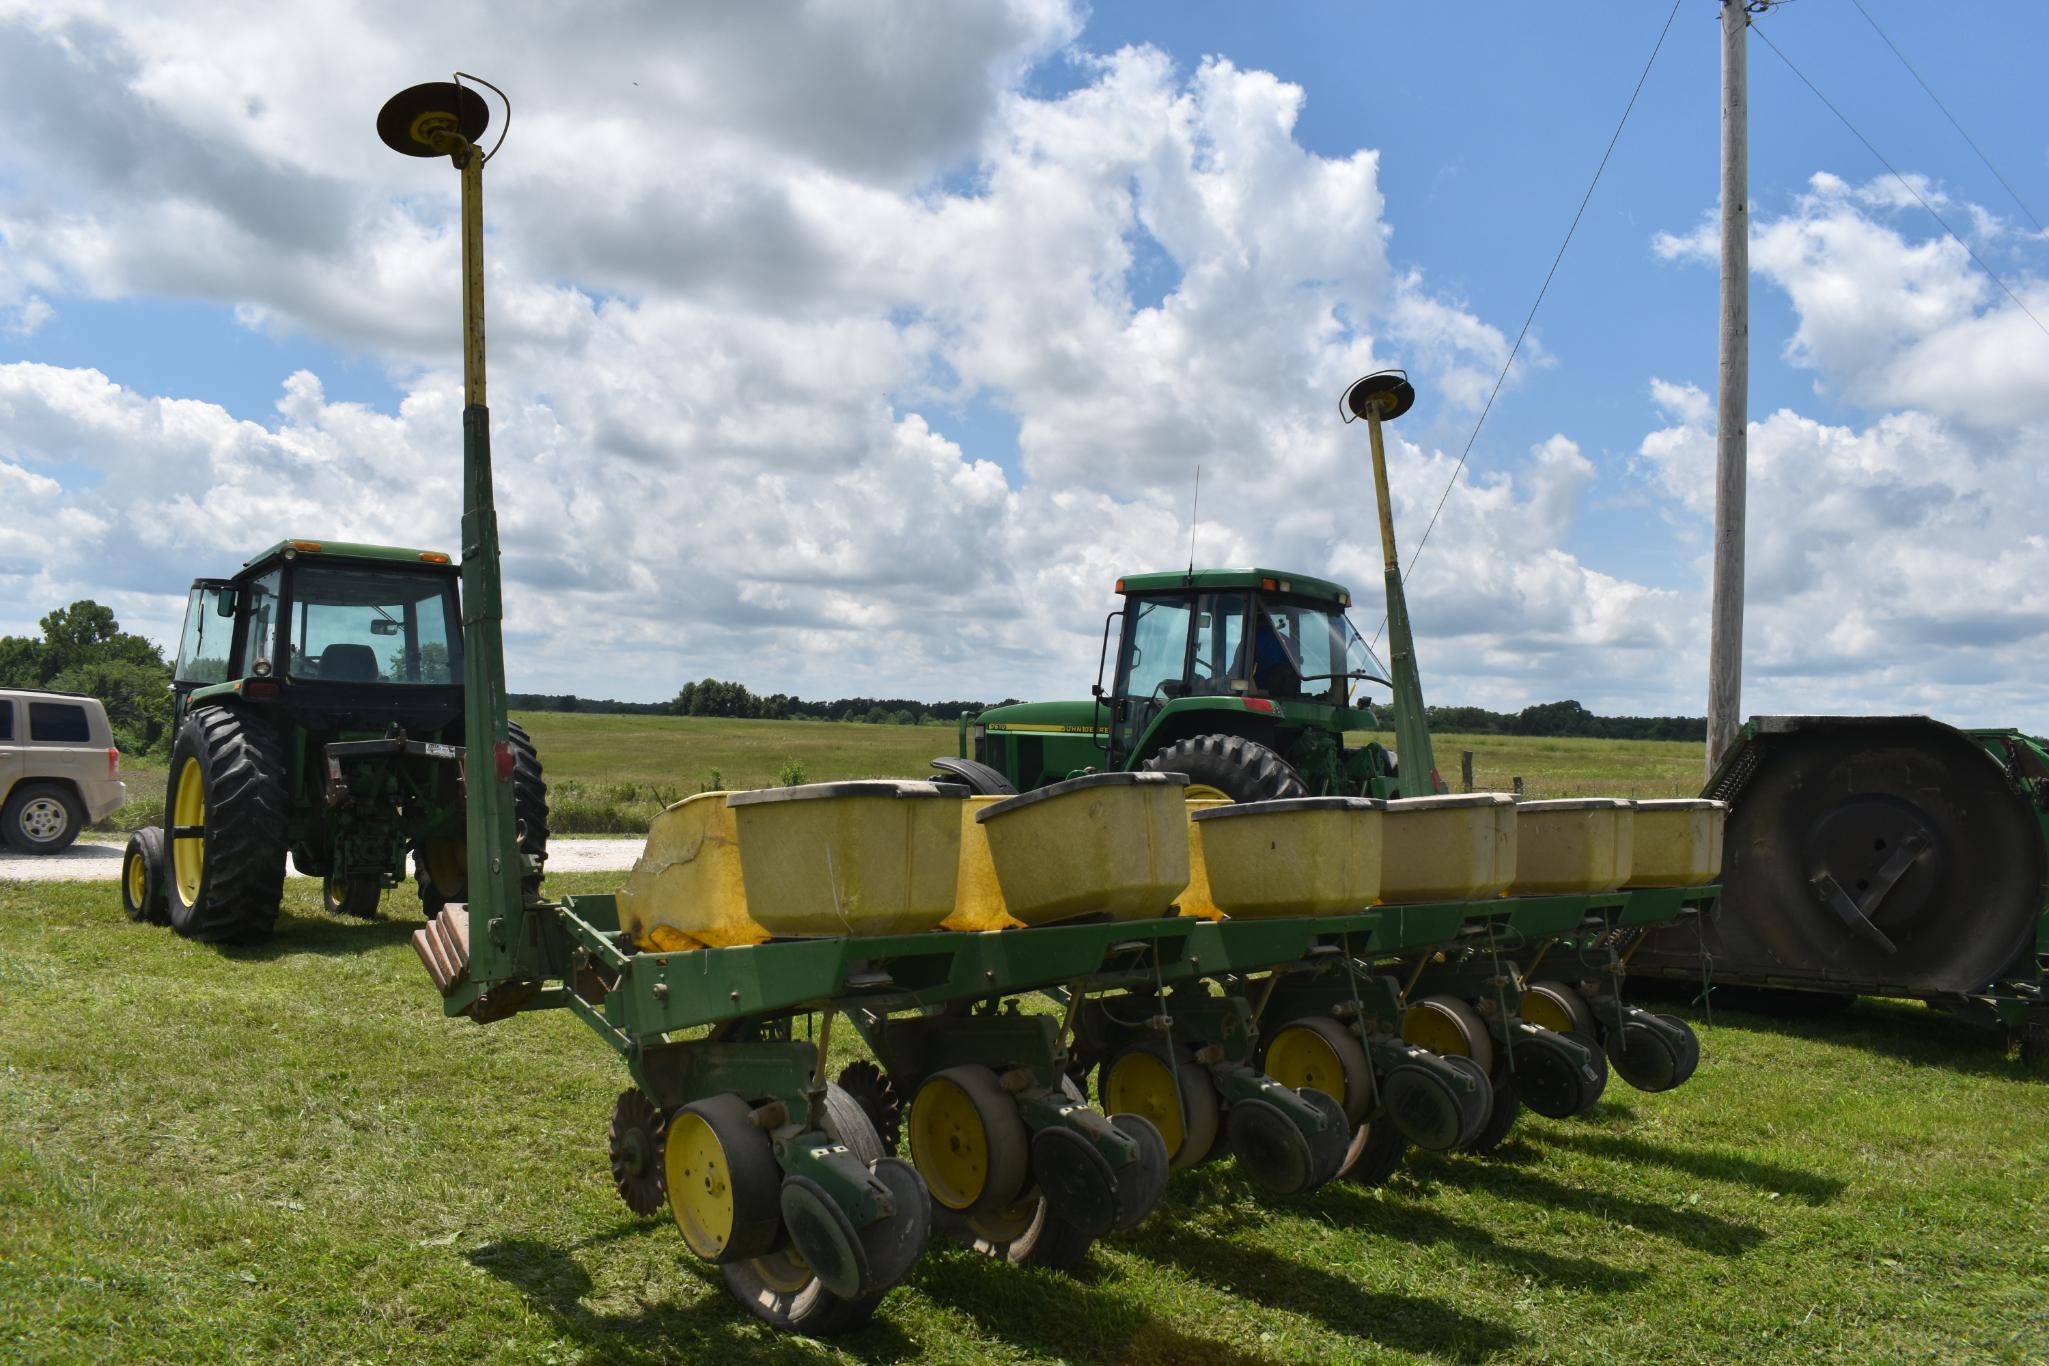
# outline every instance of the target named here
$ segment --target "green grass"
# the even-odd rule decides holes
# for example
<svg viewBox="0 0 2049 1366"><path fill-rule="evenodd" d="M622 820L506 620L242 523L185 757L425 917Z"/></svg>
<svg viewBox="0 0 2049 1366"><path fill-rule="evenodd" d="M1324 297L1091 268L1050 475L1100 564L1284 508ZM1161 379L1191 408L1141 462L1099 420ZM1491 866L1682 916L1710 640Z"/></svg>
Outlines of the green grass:
<svg viewBox="0 0 2049 1366"><path fill-rule="evenodd" d="M1497 1159L1419 1158L1377 1192L1340 1186L1288 1205L1260 1204L1227 1161L1177 1177L1154 1217L1101 1245L1080 1277L1016 1270L937 1244L868 1328L834 1345L777 1339L732 1305L668 1224L632 1218L609 1189L603 1125L626 1074L613 1055L566 1012L486 1026L446 1020L405 940L418 915L408 892L390 894L383 923L330 922L295 883L276 940L261 949L215 950L121 918L111 885L0 883L0 1354L26 1359L1135 1361L1956 1359L2040 1360L2049 1341L2049 1087L2001 1055L1992 1037L1916 1007L1865 1003L1842 1020L1783 1023L1718 1011L1694 1082L1671 1095L1642 1096L1615 1082L1595 1112L1574 1122L1525 1119ZM616 877L551 878L555 891L600 890Z"/></svg>

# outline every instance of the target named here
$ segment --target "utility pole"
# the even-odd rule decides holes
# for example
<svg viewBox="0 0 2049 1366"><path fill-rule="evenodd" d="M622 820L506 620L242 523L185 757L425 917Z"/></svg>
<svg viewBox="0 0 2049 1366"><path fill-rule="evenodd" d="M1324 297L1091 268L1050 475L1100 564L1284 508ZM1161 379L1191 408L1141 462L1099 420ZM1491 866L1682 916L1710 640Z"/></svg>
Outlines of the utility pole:
<svg viewBox="0 0 2049 1366"><path fill-rule="evenodd" d="M1713 569L1707 727L1706 775L1712 777L1742 725L1741 690L1747 437L1748 286L1747 121L1747 35L1753 0L1721 0L1722 52L1720 328L1718 372L1716 508Z"/></svg>

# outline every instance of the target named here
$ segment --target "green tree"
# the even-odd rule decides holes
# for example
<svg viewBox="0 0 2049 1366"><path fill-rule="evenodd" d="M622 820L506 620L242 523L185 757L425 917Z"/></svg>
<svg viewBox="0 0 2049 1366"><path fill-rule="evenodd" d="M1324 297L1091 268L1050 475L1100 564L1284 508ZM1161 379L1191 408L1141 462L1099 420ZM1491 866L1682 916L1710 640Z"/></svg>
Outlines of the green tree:
<svg viewBox="0 0 2049 1366"><path fill-rule="evenodd" d="M0 637L0 686L44 688L93 696L104 704L118 745L131 754L168 749L171 706L167 689L171 671L159 648L144 637L122 631L112 609L87 599L50 612L41 619L42 638Z"/></svg>

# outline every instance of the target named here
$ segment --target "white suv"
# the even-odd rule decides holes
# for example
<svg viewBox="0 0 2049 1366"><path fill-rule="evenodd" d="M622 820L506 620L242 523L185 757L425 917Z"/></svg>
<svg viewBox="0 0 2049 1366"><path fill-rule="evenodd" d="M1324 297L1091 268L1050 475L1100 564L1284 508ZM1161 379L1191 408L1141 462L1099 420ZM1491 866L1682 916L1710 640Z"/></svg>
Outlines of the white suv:
<svg viewBox="0 0 2049 1366"><path fill-rule="evenodd" d="M126 786L119 778L119 757L102 703L84 695L0 688L0 838L18 850L30 853L55 853L69 846L87 824L100 821L126 802Z"/></svg>

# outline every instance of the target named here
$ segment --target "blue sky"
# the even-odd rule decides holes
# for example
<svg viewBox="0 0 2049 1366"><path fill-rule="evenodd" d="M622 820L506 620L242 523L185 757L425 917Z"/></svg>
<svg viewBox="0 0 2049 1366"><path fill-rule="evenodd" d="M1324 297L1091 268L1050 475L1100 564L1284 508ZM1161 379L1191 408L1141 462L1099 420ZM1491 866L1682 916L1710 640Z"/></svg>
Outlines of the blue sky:
<svg viewBox="0 0 2049 1366"><path fill-rule="evenodd" d="M423 28L401 71L367 10L230 28L202 7L120 16L0 4L0 62L13 140L0 140L0 495L19 509L0 537L0 630L23 630L54 603L93 594L167 640L182 579L219 569L284 516L396 540L452 540L444 444L455 357L450 178L392 159L359 134L382 93L455 64L503 74L521 112L492 189L494 396L508 507L514 685L648 698L710 673L766 690L1050 695L1075 689L1113 576L1185 543L1192 464L1205 462L1204 545L1347 577L1370 592L1374 557L1359 453L1324 426L1347 364L1407 364L1424 394L1398 452L1403 541L1413 545L1570 220L1667 12L1664 4L1535 5L910 3L863 24L821 0L783 11L631 8L571 31L539 16L483 34L456 9ZM1897 707L1996 721L2034 704L2018 665L2038 630L2026 554L2044 341L1918 207L1888 203L1886 171L1764 44L1751 40L1752 189L1757 228L1751 395L1757 488L1751 648L1758 706ZM1599 710L1697 711L1706 516L1696 500L1714 383L1716 266L1693 236L1716 205L1719 34L1711 0L1686 1L1413 584L1432 697L1507 706L1577 694ZM1766 33L2027 299L2049 246L1849 0L1797 0L1761 17ZM2042 6L1864 4L2035 212L2049 212ZM1986 582L2012 600L1964 651L1919 671L1902 659L1942 636L1942 595ZM611 162L579 145L585 126L628 131ZM50 108L73 108L67 156L46 140Z"/></svg>

